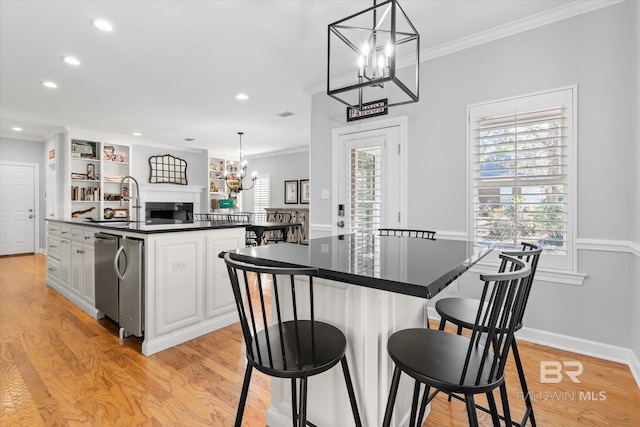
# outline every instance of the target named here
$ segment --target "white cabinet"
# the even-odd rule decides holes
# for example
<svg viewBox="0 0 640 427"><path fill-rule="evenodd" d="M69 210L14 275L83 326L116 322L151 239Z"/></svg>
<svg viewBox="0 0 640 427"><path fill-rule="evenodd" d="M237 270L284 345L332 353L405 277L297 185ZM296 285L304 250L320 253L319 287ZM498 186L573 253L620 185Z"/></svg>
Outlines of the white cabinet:
<svg viewBox="0 0 640 427"><path fill-rule="evenodd" d="M97 319L97 311L95 307L95 266L94 233L98 230L88 227L74 227L62 226L58 223L47 222L47 268L46 283L79 306L89 314Z"/></svg>
<svg viewBox="0 0 640 427"><path fill-rule="evenodd" d="M120 183L123 177L130 174L130 146L74 138L69 141L70 146L69 177L70 183L67 187L70 192L66 198L69 206L65 209L65 217L90 217L101 220L110 209L120 209Z"/></svg>

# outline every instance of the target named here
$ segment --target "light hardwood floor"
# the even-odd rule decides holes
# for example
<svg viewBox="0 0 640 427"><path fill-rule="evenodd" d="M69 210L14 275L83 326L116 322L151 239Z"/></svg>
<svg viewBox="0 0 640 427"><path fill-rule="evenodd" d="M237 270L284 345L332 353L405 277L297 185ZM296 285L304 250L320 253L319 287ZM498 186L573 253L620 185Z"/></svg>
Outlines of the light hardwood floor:
<svg viewBox="0 0 640 427"><path fill-rule="evenodd" d="M120 345L115 326L104 320L96 321L44 284L45 257L41 255L0 257L0 426L205 426L232 426L239 397L245 364L240 330L236 324L149 357L141 356L139 339L129 337ZM627 366L522 342L520 348L532 393L538 426L640 426L640 392ZM267 377L254 372L243 426L264 426L265 414L270 402L270 385ZM540 360L579 361L585 366L579 385L567 380L557 384L541 384L539 380ZM467 422L464 404L456 401L448 403L445 396L438 396L432 406L432 412L425 426L465 426ZM510 363L507 381L514 394L518 383L514 368ZM511 400L512 412L521 415L523 402L514 395ZM586 400L592 393L607 400ZM488 417L481 416L482 425L490 425Z"/></svg>

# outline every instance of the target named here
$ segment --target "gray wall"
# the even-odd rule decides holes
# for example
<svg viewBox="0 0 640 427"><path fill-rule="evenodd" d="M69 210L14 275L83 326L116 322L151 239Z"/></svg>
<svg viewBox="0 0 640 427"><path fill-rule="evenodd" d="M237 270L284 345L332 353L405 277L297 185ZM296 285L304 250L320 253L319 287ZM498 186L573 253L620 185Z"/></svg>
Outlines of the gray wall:
<svg viewBox="0 0 640 427"><path fill-rule="evenodd" d="M305 207L309 207L309 205L293 204L284 204L284 180L300 180L309 178L309 151L304 152L258 157L252 157L247 160L247 175L249 176L255 171L262 171L270 173L270 207L279 208L284 207L288 208ZM254 195L252 191L242 191L242 208L244 211L253 212L254 205L253 200Z"/></svg>
<svg viewBox="0 0 640 427"><path fill-rule="evenodd" d="M640 325L640 254L640 220L637 219L640 217L640 4L635 4L635 57L636 61L635 66L636 83L635 88L635 94L636 98L635 107L635 165L635 215L636 219L635 230L635 237L637 256L635 258L635 279L632 287L635 293L631 300L632 308L632 325ZM637 357L640 359L640 331L632 335L632 348Z"/></svg>
<svg viewBox="0 0 640 427"><path fill-rule="evenodd" d="M206 149L200 152L194 151L183 151L167 148L163 148L141 145L135 145L133 148L133 162L131 168L132 175L138 180L140 184L149 184L150 168L148 161L149 157L153 156L169 154L187 161L187 177L188 185L199 186L207 186L207 175L206 162L203 158L209 158Z"/></svg>
<svg viewBox="0 0 640 427"><path fill-rule="evenodd" d="M408 227L423 227L452 232L465 232L467 227L466 197L466 107L471 104L578 84L578 189L578 239L632 240L639 213L631 185L637 178L637 156L623 155L635 152L635 89L638 79L635 69L637 48L635 29L637 22L636 2L625 2L421 63L421 100L418 104L392 109L389 116L408 116L409 187ZM537 281L527 313L527 326L534 328L629 348L633 341L638 356L638 331L620 327L638 319L637 308L638 279L637 258L623 252L604 252L580 250L577 259L579 271L588 275L582 287ZM320 200L320 189L331 189L331 129L345 126L344 107L323 94L315 94L312 100L311 150L312 209L310 216L311 226L331 226L332 200ZM467 273L460 280L460 296L472 295L478 277Z"/></svg>

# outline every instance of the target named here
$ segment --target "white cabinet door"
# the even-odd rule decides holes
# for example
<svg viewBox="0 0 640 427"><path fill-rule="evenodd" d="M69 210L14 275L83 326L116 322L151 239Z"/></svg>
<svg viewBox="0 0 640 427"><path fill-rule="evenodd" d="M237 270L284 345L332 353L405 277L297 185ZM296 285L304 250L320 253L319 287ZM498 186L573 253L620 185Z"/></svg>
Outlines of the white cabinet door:
<svg viewBox="0 0 640 427"><path fill-rule="evenodd" d="M78 242L73 241L71 244L71 291L79 297L82 297L83 291L83 268L84 248L82 244Z"/></svg>
<svg viewBox="0 0 640 427"><path fill-rule="evenodd" d="M60 285L68 289L71 287L71 241L66 238L60 238L60 250L59 254L60 268Z"/></svg>
<svg viewBox="0 0 640 427"><path fill-rule="evenodd" d="M225 261L218 256L221 252L245 246L244 238L239 238L235 236L231 236L224 238L207 236L207 271L206 294L206 312L207 318L212 318L236 310L235 301Z"/></svg>
<svg viewBox="0 0 640 427"><path fill-rule="evenodd" d="M95 305L95 258L94 246L84 245L83 264L83 299L94 307Z"/></svg>

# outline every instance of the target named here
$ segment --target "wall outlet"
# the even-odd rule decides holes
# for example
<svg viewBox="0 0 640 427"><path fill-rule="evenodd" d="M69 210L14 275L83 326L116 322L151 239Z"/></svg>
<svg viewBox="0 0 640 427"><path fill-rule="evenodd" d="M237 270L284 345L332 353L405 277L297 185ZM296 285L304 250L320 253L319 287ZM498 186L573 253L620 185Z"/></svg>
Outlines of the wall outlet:
<svg viewBox="0 0 640 427"><path fill-rule="evenodd" d="M450 293L457 294L458 292L458 284L457 280L454 280L447 288L448 292Z"/></svg>

